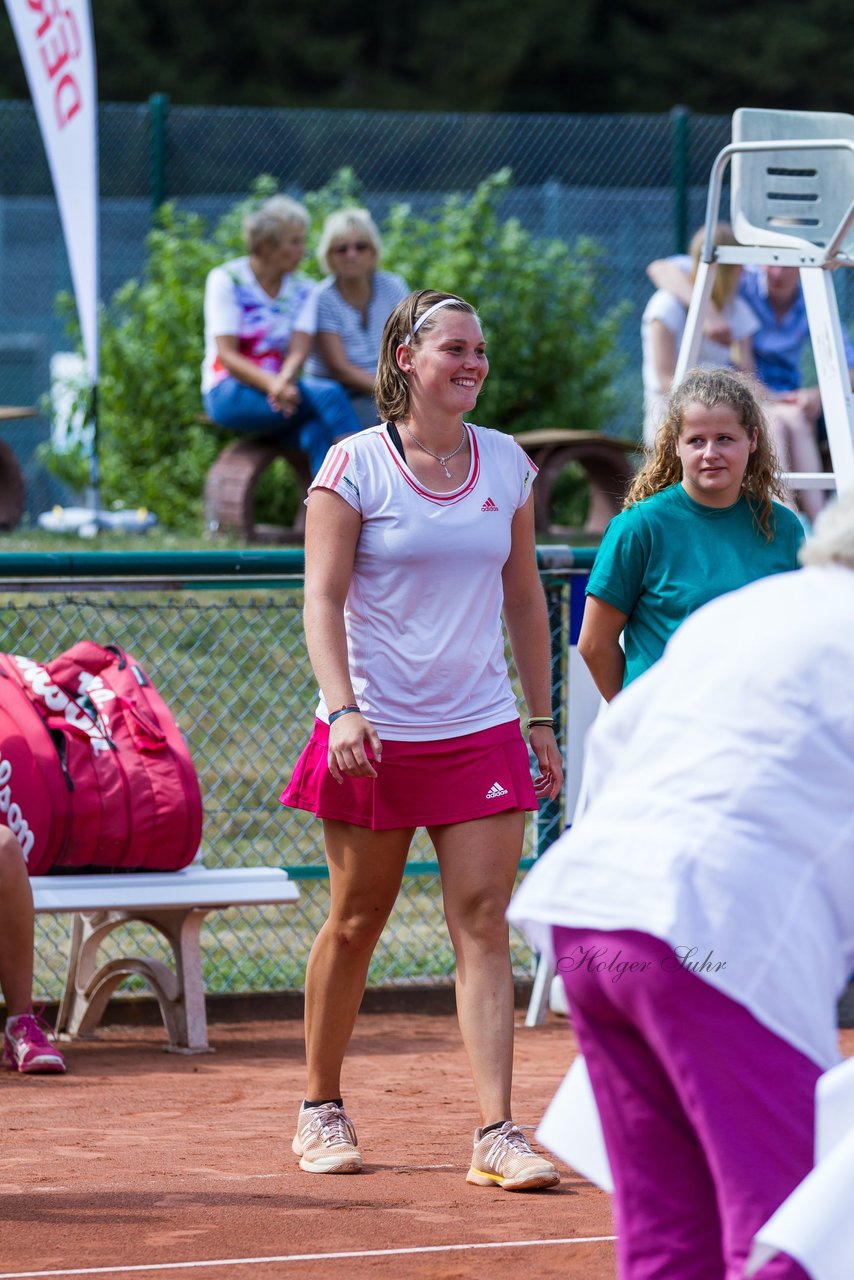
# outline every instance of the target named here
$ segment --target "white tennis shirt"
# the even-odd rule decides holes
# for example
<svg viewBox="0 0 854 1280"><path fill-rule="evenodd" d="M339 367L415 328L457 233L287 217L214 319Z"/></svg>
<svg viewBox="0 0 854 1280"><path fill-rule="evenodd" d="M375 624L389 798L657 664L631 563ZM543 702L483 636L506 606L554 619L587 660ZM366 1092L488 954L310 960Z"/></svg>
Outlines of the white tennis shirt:
<svg viewBox="0 0 854 1280"><path fill-rule="evenodd" d="M356 434L333 446L310 488L326 488L340 495L361 515L362 524L345 611L350 673L357 702L381 735L391 740L424 741L457 737L508 722L519 714L506 665L501 613L503 601L502 570L510 551L512 518L528 497L537 469L511 436L467 423L472 461L465 482L451 493L434 493L422 486L393 445L384 423ZM326 721L329 712L321 695L318 717Z"/></svg>

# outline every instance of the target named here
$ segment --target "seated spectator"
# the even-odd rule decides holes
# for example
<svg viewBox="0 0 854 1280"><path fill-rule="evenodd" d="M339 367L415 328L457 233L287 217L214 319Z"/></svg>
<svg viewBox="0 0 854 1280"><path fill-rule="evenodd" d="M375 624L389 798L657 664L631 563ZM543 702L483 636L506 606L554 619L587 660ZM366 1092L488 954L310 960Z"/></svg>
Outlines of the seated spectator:
<svg viewBox="0 0 854 1280"><path fill-rule="evenodd" d="M63 1054L47 1039L40 1020L32 1011L34 924L33 901L24 857L19 842L7 827L0 825L0 983L6 1010L4 1057L8 1067L23 1073L63 1073L66 1069Z"/></svg>
<svg viewBox="0 0 854 1280"><path fill-rule="evenodd" d="M644 443L648 448L653 445L657 428L661 423L668 394L671 388L690 304L690 289L687 302L681 294L666 285L657 289L644 310L641 327L644 395ZM751 338L760 325L749 305L737 295L741 268L736 265L720 265L716 272L711 296L717 313L726 319L727 331L725 341L704 334L695 365L706 368L725 367L751 371L753 364ZM700 227L691 241L689 257L678 259L680 268L686 270L692 288L698 270L705 229ZM731 226L720 222L715 229L714 245L736 244Z"/></svg>
<svg viewBox="0 0 854 1280"><path fill-rule="evenodd" d="M305 451L313 475L319 468L332 442L360 428L344 389L327 379L295 378L311 344L304 334L295 345L291 342L296 319L311 290L311 282L295 272L304 254L309 215L301 205L285 196L275 196L244 219L244 234L248 255L225 263L209 272L205 290L205 354L202 370L202 394L206 411L214 422L233 431L264 433Z"/></svg>
<svg viewBox="0 0 854 1280"><path fill-rule="evenodd" d="M756 373L768 392L767 411L783 471L815 472L822 470L817 427L821 414L820 392L816 386L802 386L801 361L810 334L798 268L775 265L762 266L746 265L739 283L739 296L751 306L760 324L752 339ZM646 270L653 284L674 293L688 306L692 287L684 256L653 261ZM723 343L731 340L732 332L727 319L714 304L709 310L704 325L705 335ZM818 490L801 490L797 495L803 511L812 521L825 502L825 494ZM854 347L843 333L847 363L854 383Z"/></svg>
<svg viewBox="0 0 854 1280"><path fill-rule="evenodd" d="M379 232L367 209L350 207L329 215L324 225L317 252L320 265L330 276L316 287L297 321L297 329L315 334L313 349L305 364L306 375L343 384L362 427L373 425L379 420L372 394L384 324L392 310L410 292L406 282L398 275L377 269L382 250Z"/></svg>

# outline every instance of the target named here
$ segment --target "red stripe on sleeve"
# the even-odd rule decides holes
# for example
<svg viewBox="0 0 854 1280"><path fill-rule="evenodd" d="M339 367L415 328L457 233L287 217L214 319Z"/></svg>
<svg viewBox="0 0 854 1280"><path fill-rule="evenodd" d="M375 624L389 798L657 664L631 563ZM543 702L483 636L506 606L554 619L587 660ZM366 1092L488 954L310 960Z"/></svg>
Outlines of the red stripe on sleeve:
<svg viewBox="0 0 854 1280"><path fill-rule="evenodd" d="M349 462L349 456L346 451L339 446L334 446L327 456L320 470L312 483L311 488L321 487L335 490Z"/></svg>

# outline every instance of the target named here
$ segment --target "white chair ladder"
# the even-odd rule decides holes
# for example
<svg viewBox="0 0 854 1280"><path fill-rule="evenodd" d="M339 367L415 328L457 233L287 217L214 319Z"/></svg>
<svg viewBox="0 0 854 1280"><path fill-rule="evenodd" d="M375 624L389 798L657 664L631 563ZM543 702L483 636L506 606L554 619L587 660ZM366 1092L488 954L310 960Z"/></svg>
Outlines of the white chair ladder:
<svg viewBox="0 0 854 1280"><path fill-rule="evenodd" d="M704 243L674 378L677 383L696 363L717 263L794 266L799 270L827 432L832 471L828 473L789 473L783 477L793 489L818 488L854 489L854 405L832 272L837 268L854 266L854 117L849 114L740 109L733 114L733 141L719 153L711 170L707 204ZM737 246L713 246L714 230L719 214L723 176L731 160L731 220Z"/></svg>

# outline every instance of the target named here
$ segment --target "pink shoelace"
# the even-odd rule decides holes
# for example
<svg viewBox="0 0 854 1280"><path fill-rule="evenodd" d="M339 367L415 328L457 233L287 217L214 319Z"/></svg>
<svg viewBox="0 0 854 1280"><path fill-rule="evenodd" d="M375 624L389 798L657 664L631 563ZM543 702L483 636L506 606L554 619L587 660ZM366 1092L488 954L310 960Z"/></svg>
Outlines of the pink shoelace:
<svg viewBox="0 0 854 1280"><path fill-rule="evenodd" d="M9 1032L10 1037L21 1038L25 1037L38 1048L51 1048L50 1041L45 1031L50 1032L52 1029L36 1010L16 1016L12 1021L13 1025Z"/></svg>

